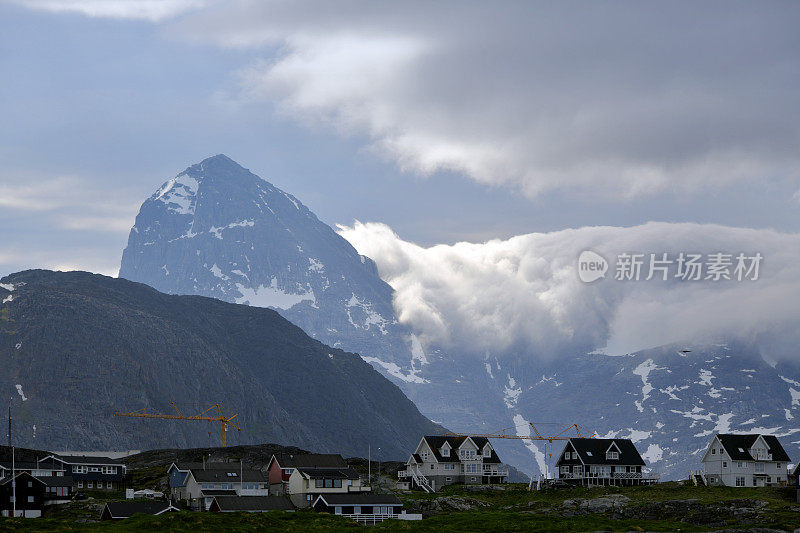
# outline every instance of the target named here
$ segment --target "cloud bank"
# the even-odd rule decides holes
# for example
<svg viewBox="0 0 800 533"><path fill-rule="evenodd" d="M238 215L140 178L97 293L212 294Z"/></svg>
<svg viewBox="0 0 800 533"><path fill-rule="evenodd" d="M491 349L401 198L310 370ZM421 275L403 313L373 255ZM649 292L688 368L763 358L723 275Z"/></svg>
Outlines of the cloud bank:
<svg viewBox="0 0 800 533"><path fill-rule="evenodd" d="M800 235L713 225L653 223L628 228L592 227L518 236L507 240L494 240L479 244L461 243L424 248L401 239L385 224L356 222L352 227L339 226L340 232L359 252L376 260L381 275L396 291L394 304L400 321L411 326L425 343L479 356L503 352L543 358L599 350L616 355L674 342L736 339L763 344L772 359L796 355L786 347L796 345L800 302ZM617 281L613 276L618 253L668 253L672 258L681 253L762 253L759 280L682 281L671 274L666 282L659 275L648 281ZM590 284L581 282L576 271L578 255L584 250L597 251L611 263L607 277Z"/></svg>
<svg viewBox="0 0 800 533"><path fill-rule="evenodd" d="M800 66L794 51L800 48L800 5L726 2L652 4L644 3L509 2L500 6L474 2L339 2L303 1L233 1L182 19L178 26L185 36L230 47L265 48L275 55L241 73L246 96L276 103L287 114L309 124L326 124L345 135L366 136L373 148L411 172L425 174L443 170L456 171L486 185L511 187L531 196L554 190L624 199L668 191L683 193L717 189L748 180L797 180L800 133Z"/></svg>
<svg viewBox="0 0 800 533"><path fill-rule="evenodd" d="M56 13L76 13L96 18L135 19L147 20L157 22L171 18L192 10L204 7L210 3L208 0L11 0L16 3L32 9Z"/></svg>

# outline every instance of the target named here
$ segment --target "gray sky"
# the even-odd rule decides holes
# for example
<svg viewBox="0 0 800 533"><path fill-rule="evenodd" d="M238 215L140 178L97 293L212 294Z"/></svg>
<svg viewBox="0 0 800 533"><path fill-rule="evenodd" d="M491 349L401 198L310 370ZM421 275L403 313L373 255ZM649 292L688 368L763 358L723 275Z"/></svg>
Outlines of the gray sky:
<svg viewBox="0 0 800 533"><path fill-rule="evenodd" d="M593 225L630 226L652 221L712 223L793 233L800 229L800 100L799 96L800 5L792 2L610 3L554 3L364 2L0 0L0 275L31 267L76 268L114 274L139 204L165 180L207 156L222 152L299 198L329 224L373 221L388 224L402 239L424 245L493 239Z"/></svg>

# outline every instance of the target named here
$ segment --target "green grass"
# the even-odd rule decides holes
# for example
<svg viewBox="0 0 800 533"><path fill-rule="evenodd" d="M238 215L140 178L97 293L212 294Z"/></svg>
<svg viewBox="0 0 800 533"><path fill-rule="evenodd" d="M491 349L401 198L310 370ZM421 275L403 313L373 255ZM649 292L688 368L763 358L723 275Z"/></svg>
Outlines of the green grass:
<svg viewBox="0 0 800 533"><path fill-rule="evenodd" d="M265 531L295 532L306 531L350 531L365 527L376 532L412 531L441 533L451 531L533 531L556 532L589 531L706 531L710 529L689 523L690 517L658 520L614 519L609 512L567 517L555 514L565 499L594 498L611 494L623 494L631 499L630 505L642 505L648 502L671 500L697 500L702 503L714 504L744 499L768 501L762 522L758 524L738 524L735 516L726 517L728 527L741 528L764 527L792 531L800 526L800 504L795 502L795 490L790 488L713 488L682 486L674 482L651 487L640 487L555 490L528 492L522 484L503 491L470 491L460 487L450 487L437 494L412 493L401 497L407 502L444 496L465 496L486 502L490 506L470 511L438 515L418 522L390 521L374 526L360 526L345 518L306 511L291 513L276 512L252 514L243 513L227 514L204 513L187 511L158 517L139 516L119 522L77 523L76 517L98 519L99 512L89 513L89 508L104 503L101 499L82 502L61 511L52 518L36 519L0 519L0 531L90 532L109 531L168 531L183 532L206 531L246 532Z"/></svg>

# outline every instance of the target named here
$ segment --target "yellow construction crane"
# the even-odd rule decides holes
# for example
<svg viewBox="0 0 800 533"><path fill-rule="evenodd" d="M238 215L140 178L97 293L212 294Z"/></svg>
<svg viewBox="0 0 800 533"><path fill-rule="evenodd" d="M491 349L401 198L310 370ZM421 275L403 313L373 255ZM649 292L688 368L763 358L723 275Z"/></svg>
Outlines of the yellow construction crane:
<svg viewBox="0 0 800 533"><path fill-rule="evenodd" d="M230 426L239 431L242 429L232 421L237 418L239 414L235 414L229 417L223 416L220 404L215 404L198 414L187 416L183 415L174 402L170 402L177 414L164 414L148 413L146 408L127 413L115 412L113 416L143 418L177 420L189 420L215 422L222 422L222 446L227 448L228 442L228 431ZM213 416L215 408L218 416Z"/></svg>

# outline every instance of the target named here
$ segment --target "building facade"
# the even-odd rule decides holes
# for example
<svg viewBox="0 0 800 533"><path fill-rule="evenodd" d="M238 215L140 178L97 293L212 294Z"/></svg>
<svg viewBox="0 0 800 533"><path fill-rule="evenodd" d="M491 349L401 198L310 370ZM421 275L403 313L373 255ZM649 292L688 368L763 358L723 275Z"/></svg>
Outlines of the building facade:
<svg viewBox="0 0 800 533"><path fill-rule="evenodd" d="M571 484L587 486L621 485L638 485L655 483L660 477L656 474L648 473L645 468L646 464L630 439L571 438L566 443L555 465L557 478Z"/></svg>
<svg viewBox="0 0 800 533"><path fill-rule="evenodd" d="M487 438L474 436L424 436L406 463L406 469L398 472L399 481L409 483L411 488L419 488L431 493L449 484L494 484L507 482L509 468L503 464Z"/></svg>
<svg viewBox="0 0 800 533"><path fill-rule="evenodd" d="M238 463L172 463L168 469L170 493L173 498L186 501L191 507L197 509L208 510L215 496L269 496L268 476L260 470L244 467Z"/></svg>
<svg viewBox="0 0 800 533"><path fill-rule="evenodd" d="M716 434L712 438L702 459L705 482L709 485L721 485L735 487L786 486L788 482L788 465L790 458L777 438L771 435L753 434Z"/></svg>

